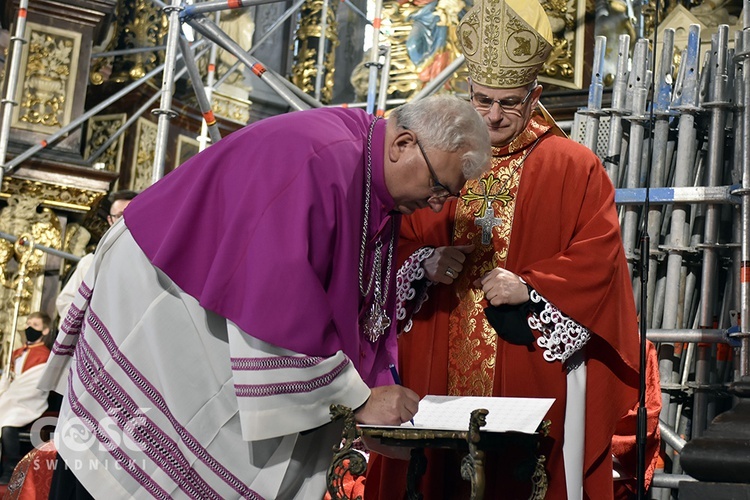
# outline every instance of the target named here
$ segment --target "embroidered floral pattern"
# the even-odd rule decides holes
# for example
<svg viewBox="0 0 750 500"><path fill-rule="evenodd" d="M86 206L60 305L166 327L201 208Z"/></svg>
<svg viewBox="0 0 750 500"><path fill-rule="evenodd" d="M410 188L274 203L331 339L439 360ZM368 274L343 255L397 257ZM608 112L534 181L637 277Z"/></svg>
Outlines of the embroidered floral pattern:
<svg viewBox="0 0 750 500"><path fill-rule="evenodd" d="M407 312L406 303L415 299L417 292L412 283L422 281L425 277L425 272L422 266L422 262L431 256L434 252L434 247L422 247L411 255L406 260L397 272L397 290L396 317L398 321L403 321L407 316ZM425 288L420 295L417 299L412 312L412 315L419 311L422 305L427 300L428 296L426 288L433 283L427 279ZM409 319L403 330L407 332L411 329L413 320Z"/></svg>
<svg viewBox="0 0 750 500"><path fill-rule="evenodd" d="M545 350L543 357L550 362L557 360L564 362L585 345L590 338L590 331L570 318L566 316L553 305L532 289L530 293L530 300L535 303L544 303L544 310L529 317L528 323L531 328L539 331L543 334L537 339L537 344Z"/></svg>

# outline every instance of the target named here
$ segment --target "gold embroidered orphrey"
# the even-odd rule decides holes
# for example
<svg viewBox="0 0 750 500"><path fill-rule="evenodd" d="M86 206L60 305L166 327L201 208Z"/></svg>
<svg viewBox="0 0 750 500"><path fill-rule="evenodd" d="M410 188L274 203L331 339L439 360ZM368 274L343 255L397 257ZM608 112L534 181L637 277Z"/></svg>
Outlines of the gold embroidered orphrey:
<svg viewBox="0 0 750 500"><path fill-rule="evenodd" d="M466 60L467 67L473 81L481 85L494 88L512 88L519 87L534 81L552 49L552 45L532 26L521 17L502 0L485 0L479 2L464 16L457 29L458 40ZM547 20L546 30L551 31ZM541 13L545 16L543 9L539 6Z"/></svg>
<svg viewBox="0 0 750 500"><path fill-rule="evenodd" d="M475 288L472 283L494 267L503 267L507 257L516 199L524 157L496 156L493 147L493 168L484 178L467 182L466 191L457 205L453 241L455 245L477 244L485 231L479 227L476 220L487 217L488 209L504 221L501 225L489 228L490 245L479 245L467 259L457 284L458 306L451 312L449 322L449 349L448 394L491 396L497 357L497 336L484 317L483 293Z"/></svg>
<svg viewBox="0 0 750 500"><path fill-rule="evenodd" d="M512 199L506 188L508 183L513 177L514 174L523 163L519 162L506 181L495 194L491 194L495 186L499 183L500 179L495 177L492 173L488 176L479 180L479 184L482 188L482 193L476 193L470 188L462 198L467 204L477 200L482 200L481 208L477 211L474 221L477 226L481 227L482 231L481 243L486 246L491 244L493 228L502 224L503 219L499 217L495 217L495 213L492 204L496 201L500 201L503 205Z"/></svg>
<svg viewBox="0 0 750 500"><path fill-rule="evenodd" d="M513 199L508 184L513 180L516 173L523 165L527 156L536 147L538 140L525 151L523 156L519 159L511 161L510 165L515 165L502 186L492 194L495 185L499 183L500 179L495 177L493 172L479 180L479 184L482 188L482 193L476 193L470 187L465 195L461 197L468 206L473 201L482 200L482 204L475 215L474 224L482 228L481 242L483 246L487 246L491 245L493 228L502 224L503 219L499 217L495 217L494 209L492 205L495 201L499 201L504 205Z"/></svg>

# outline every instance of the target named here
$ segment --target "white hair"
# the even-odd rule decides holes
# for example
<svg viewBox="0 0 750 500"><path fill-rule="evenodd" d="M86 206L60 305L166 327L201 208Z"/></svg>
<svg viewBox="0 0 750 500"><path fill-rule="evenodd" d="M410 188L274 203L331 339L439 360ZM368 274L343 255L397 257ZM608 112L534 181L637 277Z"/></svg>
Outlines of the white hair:
<svg viewBox="0 0 750 500"><path fill-rule="evenodd" d="M462 171L466 179L477 179L489 166L491 154L491 144L488 130L481 117L469 102L454 96L441 94L431 96L404 104L393 111L391 117L395 118L399 126L414 131L425 147L450 152L462 150L466 151L462 156Z"/></svg>

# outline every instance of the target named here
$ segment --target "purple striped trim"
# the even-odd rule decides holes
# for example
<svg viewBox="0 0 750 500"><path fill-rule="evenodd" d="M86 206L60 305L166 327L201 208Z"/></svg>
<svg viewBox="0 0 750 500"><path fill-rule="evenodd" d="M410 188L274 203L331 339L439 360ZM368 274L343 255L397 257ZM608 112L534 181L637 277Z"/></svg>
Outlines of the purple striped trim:
<svg viewBox="0 0 750 500"><path fill-rule="evenodd" d="M235 392L238 397L264 397L285 394L310 392L330 384L343 370L349 363L349 359L344 359L342 362L329 372L308 381L300 381L271 384L252 385L250 384L235 384Z"/></svg>
<svg viewBox="0 0 750 500"><path fill-rule="evenodd" d="M71 304L68 310L60 329L65 335L62 343L56 340L53 345L51 352L55 355L68 356L72 356L79 336L82 329L83 319L85 315L85 311Z"/></svg>
<svg viewBox="0 0 750 500"><path fill-rule="evenodd" d="M77 374L87 391L101 406L122 431L122 435L131 438L151 461L164 471L169 478L192 499L221 499L220 495L209 486L190 465L188 460L180 450L177 444L150 419L146 416L118 383L104 370L101 362L83 337L79 343L77 362Z"/></svg>
<svg viewBox="0 0 750 500"><path fill-rule="evenodd" d="M67 334L77 334L80 329L82 325L84 315L83 310L79 309L74 305L72 304L69 308L65 318L60 328L63 331Z"/></svg>
<svg viewBox="0 0 750 500"><path fill-rule="evenodd" d="M85 282L86 281L82 281L81 285L79 286L78 293L88 302L92 296L93 288L88 286Z"/></svg>
<svg viewBox="0 0 750 500"><path fill-rule="evenodd" d="M318 365L325 359L321 357L300 356L276 356L272 357L236 358L230 358L231 362L231 369L238 371L253 371L277 369L292 368L307 368Z"/></svg>
<svg viewBox="0 0 750 500"><path fill-rule="evenodd" d="M126 452L114 444L105 433L101 432L98 423L88 411L79 403L78 398L74 391L72 381L72 376L68 381L68 389L66 399L69 403L71 410L98 440L118 463L145 489L155 498L169 499L172 497L151 479L152 478L136 465L134 460L130 459Z"/></svg>
<svg viewBox="0 0 750 500"><path fill-rule="evenodd" d="M119 349L101 320L90 308L87 322L96 332L106 347L112 358L130 379L153 404L158 411L162 412L171 424L185 446L202 462L227 484L245 498L251 500L263 500L263 498L251 489L229 471L204 448L195 437L188 432L171 412L165 400L159 392L133 365Z"/></svg>
<svg viewBox="0 0 750 500"><path fill-rule="evenodd" d="M72 304L71 305L68 310L65 318L60 328L64 332L69 335L76 335L80 332L83 322L85 311Z"/></svg>
<svg viewBox="0 0 750 500"><path fill-rule="evenodd" d="M55 341L52 349L52 353L56 355L67 356L72 356L75 350L75 345L68 345L60 344L59 342Z"/></svg>
<svg viewBox="0 0 750 500"><path fill-rule="evenodd" d="M78 335L82 327L85 313L85 310L78 307L73 303L69 307L60 329L68 335ZM84 300L84 304L87 306L90 300L93 290L84 283L86 282L82 282L77 292Z"/></svg>

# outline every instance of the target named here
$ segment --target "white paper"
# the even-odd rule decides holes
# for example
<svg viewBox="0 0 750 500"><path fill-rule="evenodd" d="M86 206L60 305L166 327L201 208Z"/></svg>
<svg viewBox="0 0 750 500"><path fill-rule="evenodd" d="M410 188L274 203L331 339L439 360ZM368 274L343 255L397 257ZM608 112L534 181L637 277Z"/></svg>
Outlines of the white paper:
<svg viewBox="0 0 750 500"><path fill-rule="evenodd" d="M418 411L414 418L414 426L410 422L406 422L399 427L413 427L438 430L467 431L469 427L470 417L473 410L482 408L488 410L486 417L486 425L480 428L483 432L517 432L529 434L535 433L555 398L521 398L499 397L451 396L440 396L428 395L420 401ZM360 425L360 427L398 427L400 426Z"/></svg>

